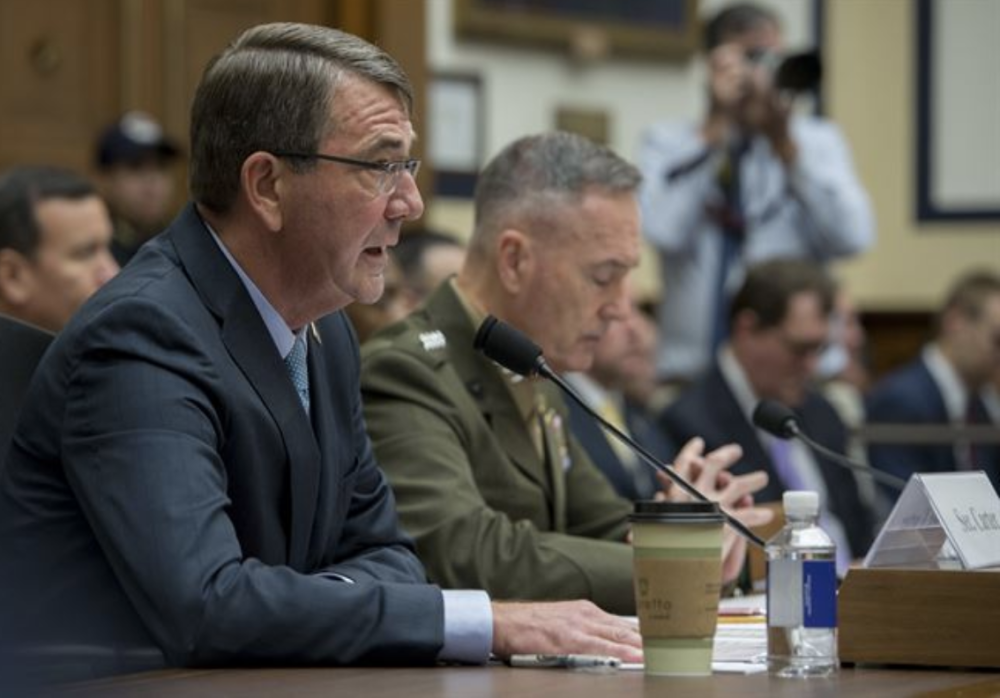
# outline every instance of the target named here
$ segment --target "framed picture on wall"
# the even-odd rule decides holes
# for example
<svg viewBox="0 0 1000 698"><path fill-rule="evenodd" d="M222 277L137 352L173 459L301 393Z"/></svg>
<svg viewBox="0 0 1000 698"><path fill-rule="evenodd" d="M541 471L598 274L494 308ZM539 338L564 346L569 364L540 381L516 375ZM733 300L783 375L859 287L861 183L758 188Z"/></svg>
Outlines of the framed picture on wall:
<svg viewBox="0 0 1000 698"><path fill-rule="evenodd" d="M482 100L482 83L479 75L441 72L433 74L428 87L428 152L430 161L434 169L434 193L444 196L472 197L478 171L482 164L484 154L485 118Z"/></svg>
<svg viewBox="0 0 1000 698"><path fill-rule="evenodd" d="M660 58L684 58L692 54L699 44L698 0L453 0L456 32L459 37L494 40L520 44L560 48L575 53L603 53Z"/></svg>
<svg viewBox="0 0 1000 698"><path fill-rule="evenodd" d="M917 174L916 189L917 219L921 221L950 221L987 222L995 224L1000 221L1000 132L997 107L1000 103L1000 85L995 76L1000 61L1000 46L996 39L996 30L1000 23L1000 4L987 2L958 3L941 0L917 0L916 137Z"/></svg>

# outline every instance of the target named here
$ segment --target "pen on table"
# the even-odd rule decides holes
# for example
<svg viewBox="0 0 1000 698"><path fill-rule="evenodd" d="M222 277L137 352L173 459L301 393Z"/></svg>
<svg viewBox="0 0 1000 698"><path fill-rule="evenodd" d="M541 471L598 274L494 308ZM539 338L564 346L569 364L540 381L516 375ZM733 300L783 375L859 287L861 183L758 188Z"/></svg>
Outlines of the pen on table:
<svg viewBox="0 0 1000 698"><path fill-rule="evenodd" d="M622 662L617 658L609 656L576 654L547 655L543 654L526 654L524 655L512 655L509 660L510 667L526 667L537 668L541 667L579 669L618 669Z"/></svg>

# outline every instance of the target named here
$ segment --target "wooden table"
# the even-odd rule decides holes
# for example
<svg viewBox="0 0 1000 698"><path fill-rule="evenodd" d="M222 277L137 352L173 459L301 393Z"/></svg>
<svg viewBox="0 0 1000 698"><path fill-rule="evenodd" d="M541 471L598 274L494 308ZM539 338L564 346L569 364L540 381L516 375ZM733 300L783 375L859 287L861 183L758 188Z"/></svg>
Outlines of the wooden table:
<svg viewBox="0 0 1000 698"><path fill-rule="evenodd" d="M697 696L701 697L724 696L863 696L960 696L971 698L1000 694L1000 673L988 672L844 668L836 678L803 680L776 679L767 675L715 675L703 678L646 678L640 671L599 674L553 669L513 669L503 666L438 668L266 669L172 670L122 676L63 687L53 695L114 697L231 696L246 698L283 696L362 697L428 696L452 698L475 698L481 696L508 696L547 698L602 698L644 696Z"/></svg>

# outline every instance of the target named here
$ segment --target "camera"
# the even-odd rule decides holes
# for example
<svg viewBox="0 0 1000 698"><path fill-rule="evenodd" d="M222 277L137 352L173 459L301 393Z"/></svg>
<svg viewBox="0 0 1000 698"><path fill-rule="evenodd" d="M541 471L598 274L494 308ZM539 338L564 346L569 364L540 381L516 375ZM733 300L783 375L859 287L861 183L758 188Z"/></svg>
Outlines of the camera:
<svg viewBox="0 0 1000 698"><path fill-rule="evenodd" d="M747 51L746 58L752 63L763 66L772 73L774 86L777 90L797 94L809 92L818 92L822 77L822 64L818 51L809 51L785 55L763 50Z"/></svg>

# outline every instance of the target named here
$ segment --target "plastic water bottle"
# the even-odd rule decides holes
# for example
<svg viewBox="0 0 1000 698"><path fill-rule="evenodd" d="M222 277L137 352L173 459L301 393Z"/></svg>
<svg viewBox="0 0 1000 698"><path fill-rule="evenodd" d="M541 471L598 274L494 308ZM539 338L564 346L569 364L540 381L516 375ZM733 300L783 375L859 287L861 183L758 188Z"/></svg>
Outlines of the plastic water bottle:
<svg viewBox="0 0 1000 698"><path fill-rule="evenodd" d="M786 526L766 544L768 612L768 663L770 673L784 677L818 677L833 675L840 668L837 654L836 563L836 548L830 537L818 526L819 502L817 493L806 491L787 491L783 498Z"/></svg>

